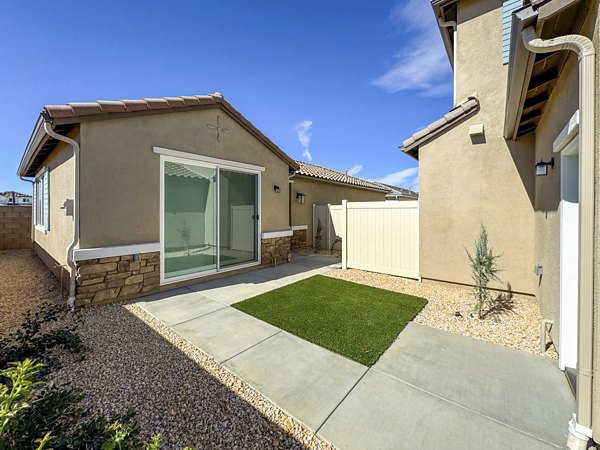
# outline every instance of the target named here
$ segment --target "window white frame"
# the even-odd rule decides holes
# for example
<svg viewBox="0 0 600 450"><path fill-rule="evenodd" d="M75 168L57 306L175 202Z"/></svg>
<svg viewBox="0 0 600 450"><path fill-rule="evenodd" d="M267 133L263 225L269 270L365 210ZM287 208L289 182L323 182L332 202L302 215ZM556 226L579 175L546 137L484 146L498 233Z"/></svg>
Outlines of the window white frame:
<svg viewBox="0 0 600 450"><path fill-rule="evenodd" d="M248 164L214 158L173 150L158 147L154 147L154 152L160 154L160 257L160 284L165 285L193 279L200 279L210 275L227 272L249 267L260 265L261 261L261 223L262 219L261 200L261 175L265 168L258 166L253 166ZM165 243L164 239L165 225L164 209L165 203L165 197L164 174L165 162L171 162L215 169L217 182L216 189L216 252L217 260L215 269L165 279ZM258 214L256 240L257 257L255 261L220 268L220 169L252 174L257 176L256 201L256 210Z"/></svg>
<svg viewBox="0 0 600 450"><path fill-rule="evenodd" d="M35 204L33 206L35 209L34 220L34 225L37 230L46 233L49 229L49 220L50 216L49 205L50 192L49 173L49 169L46 167L42 167L35 177L33 189L34 189ZM47 187L45 194L44 192L44 183ZM43 213L47 209L47 215Z"/></svg>

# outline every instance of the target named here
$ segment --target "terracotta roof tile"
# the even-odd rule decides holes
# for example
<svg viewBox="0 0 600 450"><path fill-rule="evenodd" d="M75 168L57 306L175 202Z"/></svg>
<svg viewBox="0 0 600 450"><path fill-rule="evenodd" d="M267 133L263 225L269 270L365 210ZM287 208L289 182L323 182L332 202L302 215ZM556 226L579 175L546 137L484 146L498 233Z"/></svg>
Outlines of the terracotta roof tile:
<svg viewBox="0 0 600 450"><path fill-rule="evenodd" d="M102 114L116 117L130 113L141 112L148 112L148 114L164 110L172 109L183 110L188 107L207 106L213 105L222 109L228 113L245 128L254 135L276 154L288 163L293 170L297 168L296 162L292 159L231 105L226 101L221 93L217 92L213 94L156 98L146 98L142 99L109 101L105 100L93 102L71 103L64 105L45 105L41 113L45 120L53 121L57 119L62 119L62 123L75 123L83 121L90 117Z"/></svg>
<svg viewBox="0 0 600 450"><path fill-rule="evenodd" d="M366 180L348 175L344 173L338 172L328 168L300 161L295 162L300 166L296 173L300 175L331 181L366 188L387 192L390 190L377 183L370 182Z"/></svg>
<svg viewBox="0 0 600 450"><path fill-rule="evenodd" d="M428 126L418 131L404 141L401 147L402 151L418 159L418 153L419 145L433 138L455 122L478 110L479 103L478 99L474 96L468 98L448 112L441 118L428 125Z"/></svg>

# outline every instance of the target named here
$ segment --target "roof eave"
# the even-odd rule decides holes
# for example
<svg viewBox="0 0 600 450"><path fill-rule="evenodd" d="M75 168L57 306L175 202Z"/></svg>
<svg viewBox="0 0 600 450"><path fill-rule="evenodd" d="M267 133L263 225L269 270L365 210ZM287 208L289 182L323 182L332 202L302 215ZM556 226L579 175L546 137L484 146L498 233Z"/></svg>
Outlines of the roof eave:
<svg viewBox="0 0 600 450"><path fill-rule="evenodd" d="M529 81L535 60L535 55L527 50L522 40L521 35L523 29L536 23L538 13L530 6L528 6L512 14L512 21L510 51L510 56L508 66L508 80L504 127L504 135L505 139L516 140L519 127L519 123Z"/></svg>
<svg viewBox="0 0 600 450"><path fill-rule="evenodd" d="M324 178L316 176L297 173L293 176L296 178L303 178L333 184L362 189L378 192L384 194L390 191L382 189L377 188L364 186L337 181Z"/></svg>
<svg viewBox="0 0 600 450"><path fill-rule="evenodd" d="M441 27L438 23L438 28L452 69L454 69L454 55L453 44L451 38L451 33L447 27ZM437 24L438 18L442 16L442 7L452 3L454 3L458 0L432 0L431 4L436 22ZM446 17L441 17L444 19Z"/></svg>
<svg viewBox="0 0 600 450"><path fill-rule="evenodd" d="M20 177L24 176L29 168L30 163L40 147L40 146L47 136L43 128L43 124L45 121L42 115L40 113L27 144L26 149L22 157L16 174Z"/></svg>

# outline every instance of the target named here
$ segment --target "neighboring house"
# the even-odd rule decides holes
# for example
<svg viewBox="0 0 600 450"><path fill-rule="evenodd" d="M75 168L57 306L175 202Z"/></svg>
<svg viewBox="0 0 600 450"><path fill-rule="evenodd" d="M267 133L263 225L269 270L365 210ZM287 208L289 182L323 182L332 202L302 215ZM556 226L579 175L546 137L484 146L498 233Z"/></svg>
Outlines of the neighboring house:
<svg viewBox="0 0 600 450"><path fill-rule="evenodd" d="M119 101L103 101L44 107L20 163L18 175L32 179L34 197L33 220L34 249L40 257L70 289L70 300L86 304L129 298L288 260L291 255L292 236L296 232L295 242L301 245L308 229L312 232L312 203L339 203L343 199L358 200L383 199L385 192L379 187L353 177L335 178L322 167L319 173L308 173L307 165L294 161L229 104L219 93L212 95ZM297 203L298 193L303 193L305 204Z"/></svg>
<svg viewBox="0 0 600 450"><path fill-rule="evenodd" d="M434 0L432 4L455 76L455 105L446 115L405 140L401 150L419 160L420 192L420 273L423 279L472 284L465 248L472 248L481 224L486 225L494 251L500 255L501 278L516 291L536 296L547 328L560 355L559 366L576 378L577 419L569 424L569 448L584 448L588 437L600 438L600 259L592 253L600 247L599 207L593 191L599 192L598 132L600 125L598 103L598 71L594 61L594 48L600 48L597 0L551 0L524 2L512 0Z"/></svg>
<svg viewBox="0 0 600 450"><path fill-rule="evenodd" d="M342 200L355 201L385 201L385 195L390 191L387 187L320 166L299 161L295 161L299 168L291 179L290 189L291 221L295 229L298 226L307 225L306 238L309 245L313 243L313 205L341 204Z"/></svg>
<svg viewBox="0 0 600 450"><path fill-rule="evenodd" d="M13 191L0 192L0 205L12 205L31 206L32 202L32 196Z"/></svg>
<svg viewBox="0 0 600 450"><path fill-rule="evenodd" d="M374 183L378 185L385 189L388 189L389 191L385 196L385 200L392 201L411 201L418 200L419 195L418 192L405 188L389 185L382 183L376 182Z"/></svg>

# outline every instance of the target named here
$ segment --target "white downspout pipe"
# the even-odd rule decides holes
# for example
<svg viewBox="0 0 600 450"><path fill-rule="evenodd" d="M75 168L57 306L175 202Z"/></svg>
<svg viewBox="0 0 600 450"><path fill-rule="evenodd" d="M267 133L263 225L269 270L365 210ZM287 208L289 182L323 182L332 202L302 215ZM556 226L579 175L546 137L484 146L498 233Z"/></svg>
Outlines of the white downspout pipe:
<svg viewBox="0 0 600 450"><path fill-rule="evenodd" d="M579 150L579 278L578 344L577 385L576 399L577 403L576 415L570 425L570 435L582 440L583 435L591 439L592 413L592 376L593 315L594 211L594 186L595 88L595 49L591 40L581 35L570 35L544 40L538 37L532 26L523 29L522 36L525 47L533 53L547 53L562 50L569 50L577 53L579 64L579 107L580 113Z"/></svg>
<svg viewBox="0 0 600 450"><path fill-rule="evenodd" d="M74 188L73 211L74 224L73 231L73 238L66 252L67 263L70 269L70 280L68 302L69 306L74 307L76 298L76 285L77 267L73 255L73 250L79 243L79 164L80 148L78 143L74 140L66 136L56 133L49 122L44 122L44 131L50 136L71 146L73 151L74 165Z"/></svg>
<svg viewBox="0 0 600 450"><path fill-rule="evenodd" d="M453 28L453 106L456 107L457 103L457 96L456 92L457 84L457 21L443 21L441 17L438 17L438 22L439 26L444 28L451 27Z"/></svg>

